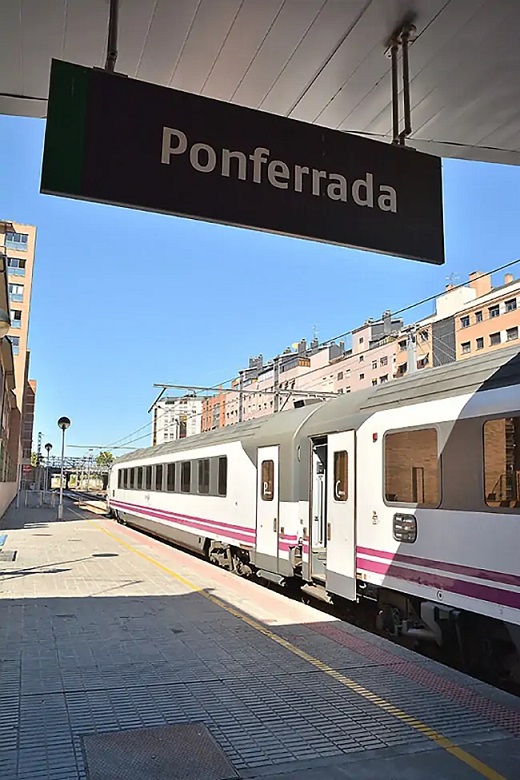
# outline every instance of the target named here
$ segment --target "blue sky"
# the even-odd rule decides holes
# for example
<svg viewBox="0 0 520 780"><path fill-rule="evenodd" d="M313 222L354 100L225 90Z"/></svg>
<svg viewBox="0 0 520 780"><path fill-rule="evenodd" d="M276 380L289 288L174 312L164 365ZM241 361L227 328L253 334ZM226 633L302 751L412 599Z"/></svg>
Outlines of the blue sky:
<svg viewBox="0 0 520 780"><path fill-rule="evenodd" d="M38 226L30 331L31 377L38 381L34 442L39 430L58 449L57 418L65 413L73 422L67 439L71 444L108 445L150 421L147 411L156 394L153 382L212 385L233 377L250 356L262 352L267 358L303 337L311 339L316 325L320 340L331 338L390 308L394 311L443 289L451 272L462 282L470 271L490 269L520 257L520 168L444 160L444 198L447 264L438 266L194 221L40 195L39 185L44 129L44 121L1 116L0 121L0 217ZM408 322L431 312L431 304L408 314ZM137 446L148 444L150 427L145 429Z"/></svg>

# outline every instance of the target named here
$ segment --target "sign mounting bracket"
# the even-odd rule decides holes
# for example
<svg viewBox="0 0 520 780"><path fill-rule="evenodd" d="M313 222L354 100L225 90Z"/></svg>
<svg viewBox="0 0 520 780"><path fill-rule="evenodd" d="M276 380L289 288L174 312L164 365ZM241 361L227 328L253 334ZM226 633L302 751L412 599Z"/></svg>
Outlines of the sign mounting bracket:
<svg viewBox="0 0 520 780"><path fill-rule="evenodd" d="M393 33L388 43L385 55L391 59L392 110L392 145L404 146L412 131L410 97L409 54L409 47L417 38L416 26L411 21L407 21ZM399 74L398 57L400 47L402 51L403 111L404 127L399 131L399 91L398 82Z"/></svg>

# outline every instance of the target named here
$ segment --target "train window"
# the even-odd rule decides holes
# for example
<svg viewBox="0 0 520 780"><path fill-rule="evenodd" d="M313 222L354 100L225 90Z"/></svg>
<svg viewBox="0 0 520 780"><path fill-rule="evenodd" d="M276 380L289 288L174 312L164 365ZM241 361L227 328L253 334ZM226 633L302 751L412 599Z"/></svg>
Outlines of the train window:
<svg viewBox="0 0 520 780"><path fill-rule="evenodd" d="M388 503L406 503L430 506L438 506L440 499L440 463L438 455L437 432L434 428L409 430L386 434L384 447L385 455L385 498Z"/></svg>
<svg viewBox="0 0 520 780"><path fill-rule="evenodd" d="M144 467L144 489L147 490L151 490L152 486L152 468L151 466L148 466Z"/></svg>
<svg viewBox="0 0 520 780"><path fill-rule="evenodd" d="M227 492L227 457L219 457L218 462L218 483L217 488L219 496L225 496Z"/></svg>
<svg viewBox="0 0 520 780"><path fill-rule="evenodd" d="M171 463L167 465L167 492L174 492L175 490L176 463Z"/></svg>
<svg viewBox="0 0 520 780"><path fill-rule="evenodd" d="M162 491L163 487L163 465L156 465L155 470L155 490Z"/></svg>
<svg viewBox="0 0 520 780"><path fill-rule="evenodd" d="M348 455L346 451L334 452L334 499L337 501L346 501L348 497Z"/></svg>
<svg viewBox="0 0 520 780"><path fill-rule="evenodd" d="M118 471L118 488L121 489L123 485L123 471L124 470L120 469Z"/></svg>
<svg viewBox="0 0 520 780"><path fill-rule="evenodd" d="M198 492L202 494L209 494L210 472L210 463L209 459L203 459L198 461Z"/></svg>
<svg viewBox="0 0 520 780"><path fill-rule="evenodd" d="M142 489L143 483L143 468L138 466L137 471L137 484L136 486L138 490Z"/></svg>
<svg viewBox="0 0 520 780"><path fill-rule="evenodd" d="M274 497L274 460L267 460L262 462L261 467L261 475L262 481L261 498L265 501L272 501Z"/></svg>
<svg viewBox="0 0 520 780"><path fill-rule="evenodd" d="M486 504L491 507L520 507L520 416L489 420L484 423L484 480Z"/></svg>
<svg viewBox="0 0 520 780"><path fill-rule="evenodd" d="M191 488L191 462L181 462L181 492L189 493Z"/></svg>

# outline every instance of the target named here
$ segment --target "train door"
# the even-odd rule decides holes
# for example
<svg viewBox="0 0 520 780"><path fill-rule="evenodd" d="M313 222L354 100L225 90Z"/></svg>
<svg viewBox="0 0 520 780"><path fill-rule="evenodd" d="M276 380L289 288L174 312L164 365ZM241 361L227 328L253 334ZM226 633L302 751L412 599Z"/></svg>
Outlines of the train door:
<svg viewBox="0 0 520 780"><path fill-rule="evenodd" d="M270 446L258 448L257 461L257 507L256 530L256 555L265 555L278 559L279 502L279 446Z"/></svg>
<svg viewBox="0 0 520 780"><path fill-rule="evenodd" d="M311 490L310 543L310 551L309 574L313 580L320 580L325 584L327 544L327 439L312 439Z"/></svg>
<svg viewBox="0 0 520 780"><path fill-rule="evenodd" d="M355 523L355 431L347 431L341 433L333 434L328 437L327 458L327 545L326 568L326 586L328 591L352 600L356 599L356 556Z"/></svg>

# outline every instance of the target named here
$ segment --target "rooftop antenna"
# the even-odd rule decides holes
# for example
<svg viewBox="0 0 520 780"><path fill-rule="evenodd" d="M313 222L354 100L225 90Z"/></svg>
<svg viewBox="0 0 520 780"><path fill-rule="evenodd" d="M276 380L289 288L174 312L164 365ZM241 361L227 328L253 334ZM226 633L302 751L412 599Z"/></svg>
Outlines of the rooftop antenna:
<svg viewBox="0 0 520 780"><path fill-rule="evenodd" d="M446 275L446 279L451 285L455 285L455 282L460 278L459 274L457 274L453 272L451 272L447 277Z"/></svg>

